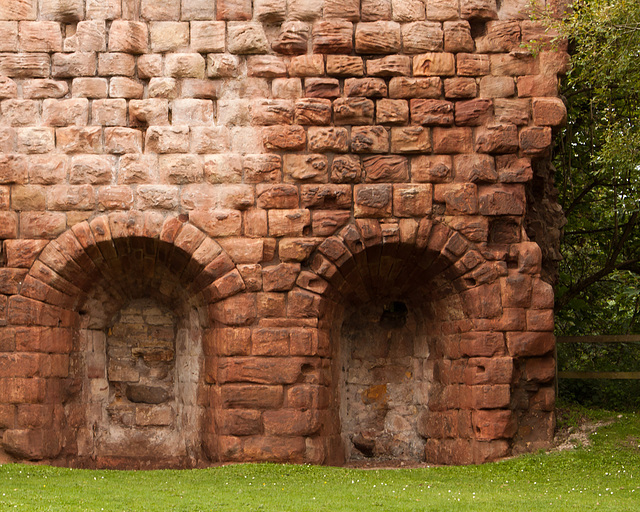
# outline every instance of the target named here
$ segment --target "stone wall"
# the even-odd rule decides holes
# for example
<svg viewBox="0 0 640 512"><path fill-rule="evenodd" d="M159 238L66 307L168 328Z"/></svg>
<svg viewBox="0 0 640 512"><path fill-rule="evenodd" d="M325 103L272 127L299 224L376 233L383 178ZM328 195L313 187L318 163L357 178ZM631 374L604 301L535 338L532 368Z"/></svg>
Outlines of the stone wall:
<svg viewBox="0 0 640 512"><path fill-rule="evenodd" d="M228 461L278 461L335 465L354 459L426 461L432 463L478 463L547 446L554 431L553 290L542 278L542 249L526 235L531 208L533 169L547 165L553 129L565 123L566 110L558 95L558 75L566 71L567 55L561 50L531 55L522 43L551 37L526 15L527 0L52 0L2 0L0 14L0 459L41 461L84 467L190 467Z"/></svg>

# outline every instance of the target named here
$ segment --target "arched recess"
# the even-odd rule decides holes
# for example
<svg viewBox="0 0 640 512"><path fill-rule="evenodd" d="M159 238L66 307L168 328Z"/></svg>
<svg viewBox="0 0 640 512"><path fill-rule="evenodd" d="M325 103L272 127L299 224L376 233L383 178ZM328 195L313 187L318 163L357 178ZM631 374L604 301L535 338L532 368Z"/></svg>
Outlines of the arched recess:
<svg viewBox="0 0 640 512"><path fill-rule="evenodd" d="M516 427L517 416L512 409L512 389L515 383L514 360L507 347L507 331L524 327L509 325L509 308L503 307L502 282L509 273L509 254L470 241L460 233L435 220L406 220L392 226L373 219L359 219L322 243L311 261L311 269L328 304L320 319L319 328L329 334L332 346L333 412L340 427L340 440L334 443L347 461L404 461L448 464L480 462L508 455Z"/></svg>
<svg viewBox="0 0 640 512"><path fill-rule="evenodd" d="M13 305L15 323L29 326L34 336L47 335L67 340L58 350L69 369L45 379L46 396L42 399L56 411L47 431L42 436L36 427L27 432L32 459L58 460L70 465L90 467L189 467L214 459L218 456L208 448L216 445L210 410L210 386L214 383L215 367L212 326L208 305L242 291L245 285L232 260L218 244L182 217L149 212L128 212L99 216L76 225L46 246L31 268ZM19 453L21 433L5 436L5 449ZM37 438L45 439L39 444L33 440Z"/></svg>

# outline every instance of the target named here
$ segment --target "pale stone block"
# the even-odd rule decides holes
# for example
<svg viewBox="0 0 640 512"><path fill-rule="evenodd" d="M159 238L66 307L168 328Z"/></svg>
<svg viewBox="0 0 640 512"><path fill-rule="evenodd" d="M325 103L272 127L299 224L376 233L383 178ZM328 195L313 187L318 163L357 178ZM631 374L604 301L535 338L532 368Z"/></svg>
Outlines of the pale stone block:
<svg viewBox="0 0 640 512"><path fill-rule="evenodd" d="M262 24L255 22L228 22L229 42L228 51L234 54L260 54L269 52L269 44Z"/></svg>
<svg viewBox="0 0 640 512"><path fill-rule="evenodd" d="M205 59L198 53L176 53L174 54L168 54L165 58L165 75L176 78L205 78Z"/></svg>
<svg viewBox="0 0 640 512"><path fill-rule="evenodd" d="M5 52L16 52L18 49L18 23L14 21L0 21L0 51Z"/></svg>
<svg viewBox="0 0 640 512"><path fill-rule="evenodd" d="M195 52L204 53L219 53L225 51L225 45L226 23L218 21L191 21L191 50Z"/></svg>
<svg viewBox="0 0 640 512"><path fill-rule="evenodd" d="M212 0L182 0L181 16L182 20L211 20L215 18L215 2Z"/></svg>
<svg viewBox="0 0 640 512"><path fill-rule="evenodd" d="M87 52L91 51L102 52L106 51L106 27L104 21L84 21L78 23L75 34L71 37L67 37L64 42L64 51L76 51Z"/></svg>
<svg viewBox="0 0 640 512"><path fill-rule="evenodd" d="M180 99L172 101L172 124L179 125L187 125L192 126L213 124L213 103L211 100L195 99Z"/></svg>
<svg viewBox="0 0 640 512"><path fill-rule="evenodd" d="M122 13L121 0L86 0L86 18L92 20L111 20L119 18Z"/></svg>
<svg viewBox="0 0 640 512"><path fill-rule="evenodd" d="M188 48L189 43L189 23L185 22L163 21L158 22L150 22L149 27L151 46L153 52L174 52Z"/></svg>
<svg viewBox="0 0 640 512"><path fill-rule="evenodd" d="M62 50L62 34L60 24L53 21L41 21L35 22L29 21L19 22L19 47L21 51L28 52L53 52Z"/></svg>
<svg viewBox="0 0 640 512"><path fill-rule="evenodd" d="M181 0L141 0L141 15L144 19L151 20L161 20L163 21L178 20L180 16Z"/></svg>

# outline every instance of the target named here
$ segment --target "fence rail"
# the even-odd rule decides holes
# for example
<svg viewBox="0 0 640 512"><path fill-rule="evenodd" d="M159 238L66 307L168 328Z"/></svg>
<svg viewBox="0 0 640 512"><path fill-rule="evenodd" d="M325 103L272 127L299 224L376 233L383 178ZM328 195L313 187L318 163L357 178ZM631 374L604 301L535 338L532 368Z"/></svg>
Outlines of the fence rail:
<svg viewBox="0 0 640 512"><path fill-rule="evenodd" d="M603 372L581 371L557 371L557 377L567 379L601 379L624 380L640 380L640 372ZM627 343L640 342L640 335L611 335L595 336L561 336L556 338L557 343Z"/></svg>

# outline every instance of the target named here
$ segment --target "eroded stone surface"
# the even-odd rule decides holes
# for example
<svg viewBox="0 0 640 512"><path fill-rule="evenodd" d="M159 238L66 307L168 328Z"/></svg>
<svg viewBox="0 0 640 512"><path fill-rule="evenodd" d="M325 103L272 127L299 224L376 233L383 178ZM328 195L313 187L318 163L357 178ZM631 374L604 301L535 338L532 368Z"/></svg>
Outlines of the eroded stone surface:
<svg viewBox="0 0 640 512"><path fill-rule="evenodd" d="M555 202L547 168L553 132L566 122L566 109L558 96L558 77L568 69L565 51L526 54L520 45L545 33L524 15L524 1L306 0L183 0L127 2L108 0L14 0L0 3L0 458L92 467L191 467L230 460L339 464L348 459L405 460L450 464L479 463L545 446L553 433L553 291L541 276L550 276L563 217Z"/></svg>

